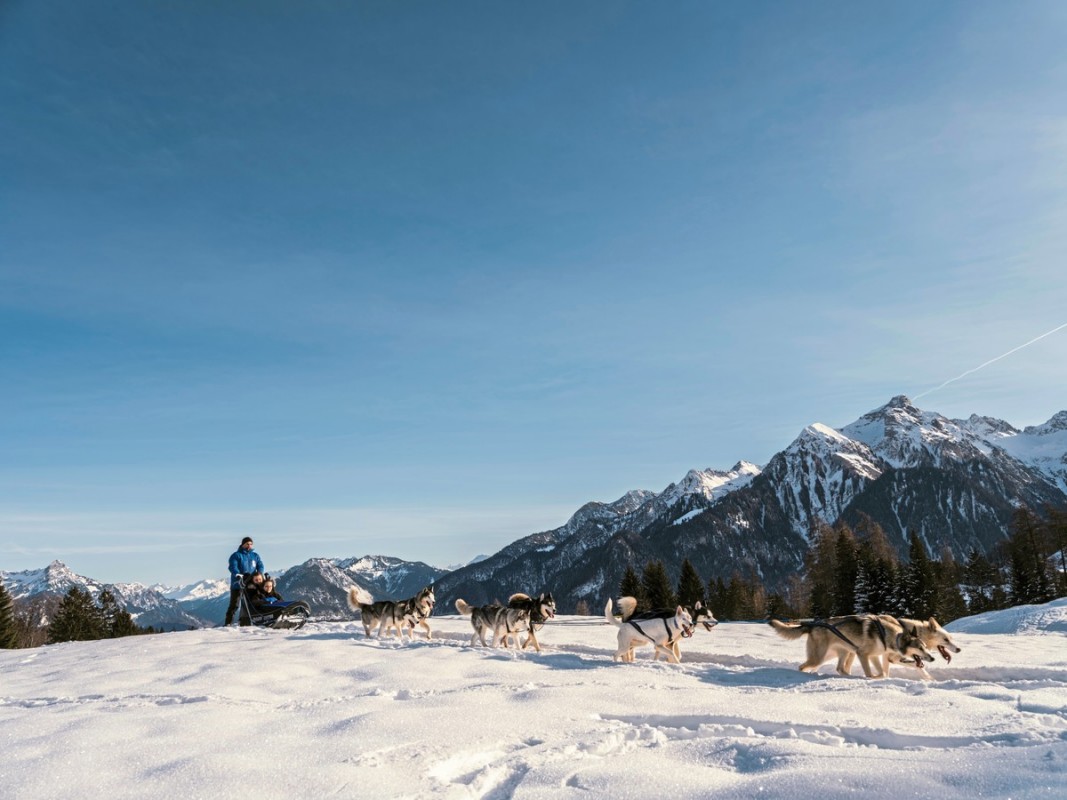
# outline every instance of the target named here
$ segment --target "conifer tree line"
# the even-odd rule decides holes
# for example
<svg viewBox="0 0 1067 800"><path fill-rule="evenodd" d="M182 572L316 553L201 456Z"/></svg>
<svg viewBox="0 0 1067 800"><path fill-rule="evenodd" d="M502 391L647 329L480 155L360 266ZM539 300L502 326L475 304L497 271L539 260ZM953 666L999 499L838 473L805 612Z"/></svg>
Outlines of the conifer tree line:
<svg viewBox="0 0 1067 800"><path fill-rule="evenodd" d="M6 588L0 582L0 648L21 648L68 641L82 641L118 637L155 632L154 628L137 626L128 612L120 606L111 590L103 589L95 603L89 591L73 586L62 599L44 598L17 605Z"/></svg>
<svg viewBox="0 0 1067 800"><path fill-rule="evenodd" d="M965 563L959 563L947 548L935 558L915 531L909 535L907 559L902 560L877 522L863 514L854 528L840 521L834 526L819 523L813 530L802 573L795 576L781 592L768 593L758 575L734 573L728 580L718 577L705 584L688 559L682 563L675 589L662 561L649 561L639 574L629 565L620 583L619 595L636 597L639 610L672 607L679 603L690 606L701 599L719 620L765 619L771 617L825 617L857 613L884 613L902 617L925 619L932 616L944 623L963 616L1025 604L1043 603L1067 594L1067 511L1049 508L1042 518L1027 508L1016 510L1007 537L989 556L973 548Z"/></svg>
<svg viewBox="0 0 1067 800"><path fill-rule="evenodd" d="M0 584L0 649L11 649L17 646L18 641L13 599L1 581Z"/></svg>

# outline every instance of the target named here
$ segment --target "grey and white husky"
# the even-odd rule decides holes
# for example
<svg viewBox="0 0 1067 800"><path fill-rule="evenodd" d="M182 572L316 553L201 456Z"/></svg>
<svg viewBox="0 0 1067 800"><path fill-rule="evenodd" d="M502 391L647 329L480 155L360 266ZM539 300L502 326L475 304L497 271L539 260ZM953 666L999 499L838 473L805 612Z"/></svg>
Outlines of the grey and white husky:
<svg viewBox="0 0 1067 800"><path fill-rule="evenodd" d="M889 615L878 615L878 619L885 624L913 630L928 650L932 651L936 649L947 663L951 662L952 654L962 652L961 648L954 643L950 634L932 617L925 621L894 617ZM908 666L917 666L913 660L905 659L893 651L887 650L882 659L882 675L888 675L889 663L897 663ZM850 671L854 658L851 654L845 660L844 667L846 671Z"/></svg>
<svg viewBox="0 0 1067 800"><path fill-rule="evenodd" d="M690 614L681 604L672 611L652 612L653 616L639 618L634 616L637 603L636 598L625 596L618 599L622 618L617 620L612 611L612 599L608 599L604 612L607 622L617 627L617 649L612 659L633 662L635 647L652 644L656 656L663 654L669 662L680 663L680 654L676 651L677 642L692 635L694 623Z"/></svg>
<svg viewBox="0 0 1067 800"><path fill-rule="evenodd" d="M398 601L388 600L376 601L363 589L351 587L348 594L348 604L351 610L360 612L366 636L370 638L372 630L377 629L378 638L395 629L402 640L405 629L413 641L416 624L424 629L428 640L432 638L432 633L427 620L434 610L435 596L432 586L427 586L413 597Z"/></svg>
<svg viewBox="0 0 1067 800"><path fill-rule="evenodd" d="M858 657L866 678L885 677L888 673L884 665L887 659L903 662L908 661L921 668L934 659L914 629L872 615L851 615L822 620L806 620L787 622L773 619L768 622L781 637L792 640L807 637L806 660L798 667L802 671L814 671L831 658L837 658L837 673L849 676L852 659Z"/></svg>
<svg viewBox="0 0 1067 800"><path fill-rule="evenodd" d="M458 612L462 615L471 617L471 623L474 630L470 643L472 647L479 638L483 646L489 646L485 638L487 633L493 632L493 647L508 646L508 639L512 636L529 629L530 612L526 609L495 604L473 607L460 598L455 603Z"/></svg>

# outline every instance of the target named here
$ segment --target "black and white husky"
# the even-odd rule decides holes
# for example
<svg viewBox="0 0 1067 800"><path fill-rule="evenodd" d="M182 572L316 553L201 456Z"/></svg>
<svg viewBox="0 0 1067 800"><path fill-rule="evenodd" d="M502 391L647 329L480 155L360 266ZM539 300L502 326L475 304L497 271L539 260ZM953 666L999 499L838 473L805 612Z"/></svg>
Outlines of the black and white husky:
<svg viewBox="0 0 1067 800"><path fill-rule="evenodd" d="M493 647L508 646L509 637L529 629L530 613L527 609L495 604L473 607L460 598L455 601L456 610L462 615L471 617L471 625L474 630L470 643L473 647L476 640L480 640L483 646L489 646L486 640L486 633L493 632Z"/></svg>
<svg viewBox="0 0 1067 800"><path fill-rule="evenodd" d="M402 640L404 629L409 632L409 638L413 640L415 625L421 626L425 630L428 640L433 637L427 620L434 610L435 596L432 586L427 586L413 597L395 602L391 600L376 601L363 589L351 587L348 594L348 604L351 610L360 612L366 636L370 638L372 630L377 629L378 637L395 629Z"/></svg>
<svg viewBox="0 0 1067 800"><path fill-rule="evenodd" d="M529 634L520 646L524 649L532 642L537 652L540 652L540 646L535 633L540 630L548 620L554 618L556 614L556 603L551 593L541 593L535 599L523 593L517 593L509 597L508 604L510 608L522 609L528 612L528 626ZM516 638L519 631L515 631Z"/></svg>
<svg viewBox="0 0 1067 800"><path fill-rule="evenodd" d="M662 653L669 661L680 663L680 656L676 651L677 642L692 635L694 622L690 614L681 604L673 610L651 612L652 616L635 618L634 613L637 603L635 598L627 596L620 598L619 603L622 619L616 619L612 612L612 599L607 600L604 613L606 621L618 628L617 647L613 659L631 663L634 659L634 649L639 646L651 644L657 656Z"/></svg>

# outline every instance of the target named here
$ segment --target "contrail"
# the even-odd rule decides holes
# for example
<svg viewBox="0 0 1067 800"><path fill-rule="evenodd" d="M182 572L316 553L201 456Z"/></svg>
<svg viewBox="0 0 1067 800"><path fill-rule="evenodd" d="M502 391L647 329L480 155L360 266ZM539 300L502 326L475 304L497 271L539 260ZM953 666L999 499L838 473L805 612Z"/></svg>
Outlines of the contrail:
<svg viewBox="0 0 1067 800"><path fill-rule="evenodd" d="M1067 322L1053 329L1036 337L1029 341L1012 349L1005 353L987 361L974 368L970 369L959 375L946 381L938 386L917 395L912 399L916 400L925 396L967 376L1016 352L1064 328L1067 328Z"/></svg>

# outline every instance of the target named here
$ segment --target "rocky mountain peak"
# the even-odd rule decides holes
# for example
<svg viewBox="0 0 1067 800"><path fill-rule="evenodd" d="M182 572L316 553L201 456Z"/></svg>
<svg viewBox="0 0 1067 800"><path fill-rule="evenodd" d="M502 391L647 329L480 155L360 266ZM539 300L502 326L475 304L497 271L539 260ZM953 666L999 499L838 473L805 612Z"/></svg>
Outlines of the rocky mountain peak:
<svg viewBox="0 0 1067 800"><path fill-rule="evenodd" d="M1046 422L1037 426L1027 426L1022 433L1029 435L1034 435L1041 436L1067 431L1067 409L1057 413Z"/></svg>

